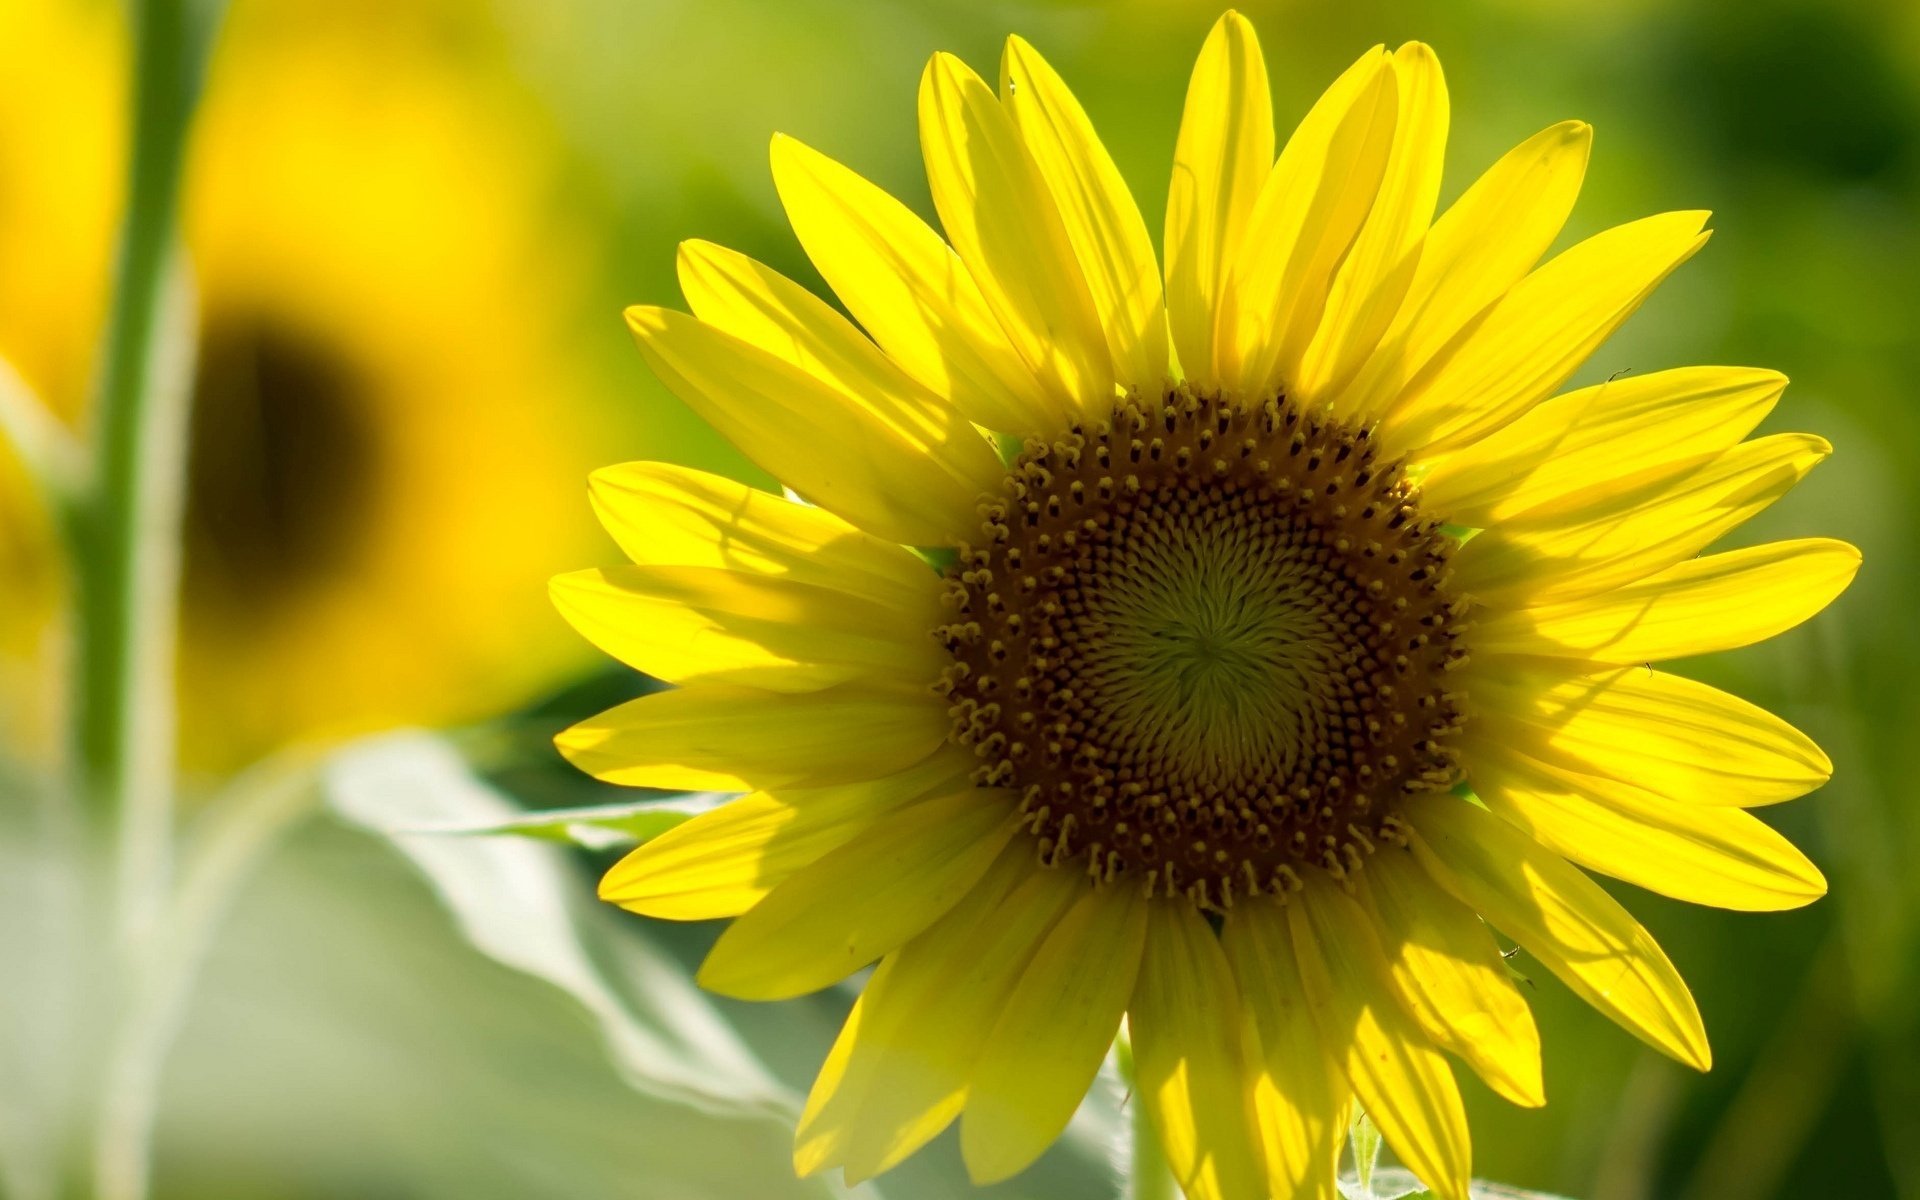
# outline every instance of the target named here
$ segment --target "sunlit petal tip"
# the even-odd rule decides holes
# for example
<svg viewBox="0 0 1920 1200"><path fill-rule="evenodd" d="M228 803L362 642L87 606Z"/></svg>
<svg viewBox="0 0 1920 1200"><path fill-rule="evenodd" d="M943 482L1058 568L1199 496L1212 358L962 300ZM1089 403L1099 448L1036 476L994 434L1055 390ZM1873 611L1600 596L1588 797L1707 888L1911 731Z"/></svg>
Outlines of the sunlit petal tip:
<svg viewBox="0 0 1920 1200"><path fill-rule="evenodd" d="M928 88L952 89L969 77L977 75L970 66L952 52L941 50L931 54L923 68L920 86L923 107L927 101Z"/></svg>
<svg viewBox="0 0 1920 1200"><path fill-rule="evenodd" d="M1808 740L1803 748L1807 754L1806 764L1810 772L1818 778L1814 787L1820 786L1831 780L1834 773L1834 765L1829 755L1818 744Z"/></svg>
<svg viewBox="0 0 1920 1200"><path fill-rule="evenodd" d="M1595 130L1588 121L1577 119L1568 119L1551 126L1545 131L1547 135L1569 146L1583 146L1590 153Z"/></svg>
<svg viewBox="0 0 1920 1200"><path fill-rule="evenodd" d="M630 331L643 347L665 332L669 324L671 310L651 305L631 305L623 310L623 317Z"/></svg>
<svg viewBox="0 0 1920 1200"><path fill-rule="evenodd" d="M1824 873L1810 860L1805 860L1802 865L1804 871L1800 881L1806 889L1798 904L1782 905L1782 911L1792 908L1803 907L1824 897L1829 892L1829 885Z"/></svg>
<svg viewBox="0 0 1920 1200"><path fill-rule="evenodd" d="M806 156L819 154L797 138L784 132L776 132L770 135L768 146L768 161L770 170L776 181L776 188L782 176L804 168Z"/></svg>
<svg viewBox="0 0 1920 1200"><path fill-rule="evenodd" d="M729 257L738 257L738 253L704 239L694 238L681 241L676 248L676 270L685 292L687 275L702 266L715 263Z"/></svg>
<svg viewBox="0 0 1920 1200"><path fill-rule="evenodd" d="M597 898L608 903L617 903L630 892L636 874L628 865L632 855L628 855L608 869L600 879L596 888Z"/></svg>
<svg viewBox="0 0 1920 1200"><path fill-rule="evenodd" d="M1710 1072L1713 1064L1712 1050L1704 1030L1702 1028L1697 1037L1686 1046L1688 1054L1679 1061L1702 1073Z"/></svg>
<svg viewBox="0 0 1920 1200"><path fill-rule="evenodd" d="M655 843L649 843L630 852L608 868L596 886L596 896L602 901L640 915L668 919L685 919L671 896L664 894L665 890L654 879L654 865L660 856L653 851Z"/></svg>
<svg viewBox="0 0 1920 1200"><path fill-rule="evenodd" d="M1210 37L1214 34L1228 34L1257 40L1257 32L1249 19L1237 9L1228 8L1217 20L1210 33Z"/></svg>
<svg viewBox="0 0 1920 1200"><path fill-rule="evenodd" d="M796 1178L806 1179L828 1168L829 1164L825 1152L813 1143L802 1143L797 1137L792 1159L793 1170Z"/></svg>

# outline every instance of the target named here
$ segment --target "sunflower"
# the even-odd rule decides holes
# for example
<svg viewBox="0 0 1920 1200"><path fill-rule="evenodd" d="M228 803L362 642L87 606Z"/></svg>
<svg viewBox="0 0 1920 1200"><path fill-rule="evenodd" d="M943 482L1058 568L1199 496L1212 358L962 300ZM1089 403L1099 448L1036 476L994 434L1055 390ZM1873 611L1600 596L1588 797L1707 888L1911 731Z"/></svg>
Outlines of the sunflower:
<svg viewBox="0 0 1920 1200"><path fill-rule="evenodd" d="M470 720L522 701L579 665L578 641L543 613L539 581L591 551L588 537L558 544L548 498L591 466L612 422L592 413L565 309L583 289L545 214L544 183L556 175L547 144L498 86L410 25L425 18L319 5L239 3L221 37L184 182L184 233L201 303L185 529L180 676L184 753L190 767L224 771L293 738L335 736L396 724ZM82 426L121 199L127 30L115 6L23 0L23 33L0 48L0 131L26 131L0 140L0 350L62 419ZM10 581L3 617L16 657L50 622L60 587L47 526L9 501L0 517L0 561ZM4 702L25 721L50 707L30 679L14 679Z"/></svg>
<svg viewBox="0 0 1920 1200"><path fill-rule="evenodd" d="M1825 890L1817 868L1744 808L1798 797L1829 777L1830 762L1804 735L1746 702L1649 664L1757 642L1818 613L1855 574L1857 551L1819 538L1699 553L1792 487L1829 449L1807 434L1745 440L1786 383L1768 370L1685 367L1556 394L1594 349L1705 239L1703 212L1660 214L1600 233L1537 266L1569 214L1588 159L1588 126L1554 124L1500 159L1434 221L1449 108L1440 65L1424 44L1368 51L1330 87L1276 156L1267 77L1251 25L1229 12L1200 51L1175 149L1161 268L1137 208L1079 105L1031 45L1009 39L997 92L951 55L933 57L918 95L922 149L945 239L851 170L784 136L772 142L773 177L800 243L859 326L767 267L709 243L681 247L680 279L693 312L629 309L639 347L661 379L803 502L661 462L598 472L592 499L633 565L559 576L552 593L572 623L606 652L673 685L565 731L558 746L580 768L615 784L747 793L634 851L604 877L605 900L663 919L734 918L699 972L707 988L750 1000L800 996L878 963L818 1076L797 1132L796 1169L868 1177L896 1164L957 1118L967 1169L981 1183L1020 1172L1064 1129L1125 1019L1138 1094L1189 1197L1331 1196L1350 1107L1363 1105L1398 1156L1442 1197L1467 1195L1470 1142L1449 1055L1518 1105L1543 1104L1538 1034L1489 926L1502 931L1601 1011L1659 1050L1705 1070L1708 1042L1691 995L1652 937L1581 868L1692 901L1748 911L1797 907Z"/></svg>

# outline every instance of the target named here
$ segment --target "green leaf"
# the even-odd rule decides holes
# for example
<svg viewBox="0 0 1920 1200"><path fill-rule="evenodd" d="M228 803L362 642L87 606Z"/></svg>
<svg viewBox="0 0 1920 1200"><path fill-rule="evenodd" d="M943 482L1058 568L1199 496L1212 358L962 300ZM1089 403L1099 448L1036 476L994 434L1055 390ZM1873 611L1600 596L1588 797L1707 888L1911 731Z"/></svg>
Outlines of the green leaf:
<svg viewBox="0 0 1920 1200"><path fill-rule="evenodd" d="M596 851L648 841L698 814L718 806L725 798L715 793L695 793L607 805L516 812L506 819L428 822L386 832L423 835L490 836L508 835L574 844Z"/></svg>
<svg viewBox="0 0 1920 1200"><path fill-rule="evenodd" d="M1359 1192L1367 1200L1375 1200L1374 1174L1381 1147L1381 1136L1378 1129L1363 1109L1356 1105L1350 1122L1349 1137Z"/></svg>
<svg viewBox="0 0 1920 1200"><path fill-rule="evenodd" d="M324 784L332 809L347 822L387 839L426 877L473 946L507 966L544 980L570 994L597 1020L613 1062L633 1087L648 1093L722 1114L760 1113L791 1123L799 1112L799 1097L771 1075L678 963L639 937L627 935L586 898L589 890L563 849L522 838L454 838L445 832L496 830L528 818L507 799L475 776L446 741L412 731L383 737L348 748L327 767Z"/></svg>

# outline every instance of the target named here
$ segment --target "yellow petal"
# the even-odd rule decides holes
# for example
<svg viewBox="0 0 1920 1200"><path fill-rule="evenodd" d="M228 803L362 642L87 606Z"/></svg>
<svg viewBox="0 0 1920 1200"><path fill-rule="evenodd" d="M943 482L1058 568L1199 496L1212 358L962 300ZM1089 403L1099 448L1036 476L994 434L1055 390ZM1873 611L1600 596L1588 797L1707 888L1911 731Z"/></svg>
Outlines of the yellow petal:
<svg viewBox="0 0 1920 1200"><path fill-rule="evenodd" d="M867 981L815 1079L795 1128L794 1167L797 1176L809 1176L840 1160L854 1131L847 1122L833 1118L857 1109L859 1099L868 1088L874 1057L862 1053L860 1071L853 1070L856 1049L870 1036L887 1045L898 1039L897 1023L891 1017L877 1018L871 1014L871 998L892 993L891 977L901 957L897 951L882 958ZM927 931L932 934L970 920L970 914L989 911L1033 875L1030 858L1018 856L1011 847L1000 854L975 886Z"/></svg>
<svg viewBox="0 0 1920 1200"><path fill-rule="evenodd" d="M1528 1006L1511 979L1496 942L1476 914L1438 888L1406 855L1382 852L1370 860L1363 875L1365 891L1380 924L1383 945L1395 979L1418 1023L1437 1043L1469 1063L1496 1092L1517 1105L1538 1106L1545 1103L1538 1032Z"/></svg>
<svg viewBox="0 0 1920 1200"><path fill-rule="evenodd" d="M1740 911L1776 911L1801 907L1826 894L1826 882L1818 869L1789 841L1750 814L1736 808L1677 804L1628 784L1590 793L1581 789L1579 777L1546 768L1514 753L1477 756L1470 769L1470 781L1488 808L1558 854L1589 869L1683 901Z"/></svg>
<svg viewBox="0 0 1920 1200"><path fill-rule="evenodd" d="M1100 319L1054 200L1013 124L983 80L952 54L936 53L922 76L919 101L920 139L933 201L950 239L1017 352L1066 410L1100 417L1111 413L1115 377Z"/></svg>
<svg viewBox="0 0 1920 1200"><path fill-rule="evenodd" d="M1189 1200L1237 1200L1262 1194L1262 1175L1255 1151L1251 1084L1245 1079L1241 1000L1217 937L1197 910L1183 900L1150 901L1144 955L1129 1014L1138 1103L1146 1104L1173 1173Z"/></svg>
<svg viewBox="0 0 1920 1200"><path fill-rule="evenodd" d="M701 241L682 242L677 260L681 288L694 314L703 322L771 354L840 392L846 404L868 412L915 444L944 445L949 439L972 479L985 478L988 449L978 437L955 436L954 407L911 377L835 309L786 277L736 251Z"/></svg>
<svg viewBox="0 0 1920 1200"><path fill-rule="evenodd" d="M924 561L898 544L866 534L824 509L788 500L724 477L668 463L636 462L600 469L591 476L591 496L601 522L636 565L709 567L757 573L825 587L834 587L912 612L938 584Z"/></svg>
<svg viewBox="0 0 1920 1200"><path fill-rule="evenodd" d="M1519 282L1476 321L1473 328L1430 361L1389 406L1381 424L1382 444L1393 452L1426 455L1457 448L1498 429L1561 386L1668 275L1702 246L1710 235L1699 232L1708 214L1680 211L1647 218L1603 232L1566 251Z"/></svg>
<svg viewBox="0 0 1920 1200"><path fill-rule="evenodd" d="M1573 675L1511 664L1503 669L1472 670L1466 686L1475 712L1467 733L1470 755L1483 745L1506 746L1541 763L1580 774L1609 777L1683 804L1749 806L1792 800L1823 784L1832 775L1832 762L1804 733L1755 705L1696 681L1637 667L1590 675Z"/></svg>
<svg viewBox="0 0 1920 1200"><path fill-rule="evenodd" d="M1421 245L1428 232L1440 184L1449 120L1448 94L1439 61L1428 46L1412 41L1393 53L1391 64L1398 99L1391 148L1374 205L1335 279L1319 328L1302 364L1292 392L1309 406L1336 394L1379 348L1379 343L1398 312L1418 266Z"/></svg>
<svg viewBox="0 0 1920 1200"><path fill-rule="evenodd" d="M1508 153L1474 183L1437 221L1423 243L1415 275L1376 353L1335 402L1336 413L1365 421L1377 418L1415 375L1463 329L1528 273L1558 235L1580 190L1591 144L1591 127L1571 120L1548 128Z"/></svg>
<svg viewBox="0 0 1920 1200"><path fill-rule="evenodd" d="M926 224L890 195L837 162L786 136L775 136L770 153L775 183L792 227L816 268L856 320L905 371L972 419L992 428L1019 433L1050 431L1063 423L1064 409L1013 350L982 293L957 256Z"/></svg>
<svg viewBox="0 0 1920 1200"><path fill-rule="evenodd" d="M978 535L974 506L983 493L999 486L1001 468L989 445L955 410L932 399L920 406L888 404L883 397L853 397L760 348L685 314L649 307L633 307L625 315L644 356L664 384L754 461L800 494L879 536L913 545L950 545Z"/></svg>
<svg viewBox="0 0 1920 1200"><path fill-rule="evenodd" d="M1390 57L1376 46L1339 77L1297 127L1265 183L1231 263L1215 332L1214 359L1223 386L1254 397L1284 387L1291 391L1326 304L1333 277L1373 207L1394 135L1397 95Z"/></svg>
<svg viewBox="0 0 1920 1200"><path fill-rule="evenodd" d="M1423 507L1457 524L1479 528L1571 520L1600 507L1629 502L1710 461L1743 439L1774 406L1788 381L1777 372L1732 367L1688 367L1612 380L1547 400L1502 429L1432 463L1421 481Z"/></svg>
<svg viewBox="0 0 1920 1200"><path fill-rule="evenodd" d="M1094 888L1079 880L1082 894L1048 935L1006 999L983 1047L968 1095L961 1130L961 1144L971 1181L980 1185L1001 1181L1025 1169L1062 1133L1085 1095L1115 1036L1136 981L1147 924L1147 904L1138 888Z"/></svg>
<svg viewBox="0 0 1920 1200"><path fill-rule="evenodd" d="M582 635L607 654L655 678L679 685L700 678L790 692L812 691L856 678L908 686L937 677L945 657L928 633L939 617L931 576L919 612L903 612L841 590L762 575L708 567L630 566L574 572L553 578L549 590L557 609Z"/></svg>
<svg viewBox="0 0 1920 1200"><path fill-rule="evenodd" d="M1782 434L1743 443L1652 495L1620 499L1615 505L1568 524L1497 526L1471 539L1453 560L1453 586L1477 600L1502 606L1552 603L1594 595L1632 582L1691 557L1782 497L1832 451L1823 438L1807 434Z"/></svg>
<svg viewBox="0 0 1920 1200"><path fill-rule="evenodd" d="M1459 797L1441 795L1414 799L1405 812L1416 831L1409 844L1421 865L1445 888L1523 946L1588 1003L1655 1048L1703 1071L1711 1062L1705 1030L1689 990L1653 939L1623 908L1581 872L1504 821Z"/></svg>
<svg viewBox="0 0 1920 1200"><path fill-rule="evenodd" d="M976 764L972 756L956 750L933 755L926 762L885 778L821 788L783 788L751 794L697 816L638 847L611 867L600 883L599 898L643 915L674 920L697 920L737 916L758 902L772 887L866 829L887 812L936 790L960 787Z"/></svg>
<svg viewBox="0 0 1920 1200"><path fill-rule="evenodd" d="M1313 1019L1284 916L1273 903L1251 900L1236 904L1225 920L1221 941L1244 999L1247 1018L1255 1031L1249 1045L1259 1047L1252 1063L1257 1121L1268 1178L1267 1194L1298 1200L1336 1200L1336 1170L1346 1135L1352 1093L1341 1065L1330 1056Z"/></svg>
<svg viewBox="0 0 1920 1200"><path fill-rule="evenodd" d="M903 770L925 759L944 743L951 724L943 706L924 695L846 687L795 696L732 685L706 683L646 695L581 722L555 737L556 746L577 768L616 785L692 791L744 791L780 785L821 785L875 778Z"/></svg>
<svg viewBox="0 0 1920 1200"><path fill-rule="evenodd" d="M1776 636L1819 612L1845 589L1859 567L1860 552L1843 542L1816 538L1769 543L1692 560L1599 596L1491 616L1473 631L1474 652L1586 659L1598 664L1643 663L1734 648Z"/></svg>
<svg viewBox="0 0 1920 1200"><path fill-rule="evenodd" d="M1166 316L1159 268L1147 228L1124 180L1075 97L1045 59L1021 37L1009 37L1001 63L1000 96L1056 205L1104 328L1117 383L1157 394L1169 376Z"/></svg>
<svg viewBox="0 0 1920 1200"><path fill-rule="evenodd" d="M784 999L821 989L853 973L914 937L943 915L977 883L1010 838L1015 827L1013 802L1005 793L969 786L888 813L869 830L789 877L725 931L699 970L698 981L712 991L742 999Z"/></svg>
<svg viewBox="0 0 1920 1200"><path fill-rule="evenodd" d="M824 1169L840 1152L851 1129L839 1124L819 1124L820 1113L835 1097L861 1081L848 1079L855 1049L865 1040L872 1025L869 999L887 989L897 957L889 955L878 964L850 1011L814 1080L796 1130L793 1161L795 1175L804 1178Z"/></svg>
<svg viewBox="0 0 1920 1200"><path fill-rule="evenodd" d="M843 1167L850 1185L890 1169L944 1129L961 1111L982 1044L1021 971L1065 908L1085 890L1085 881L1070 873L1039 868L1028 848L1009 848L995 872L1012 867L1023 879L1010 889L985 880L934 926L890 956L884 977L877 975L862 998L865 1011L843 1073L826 1089L817 1084L796 1134L796 1164L803 1175L835 1164Z"/></svg>
<svg viewBox="0 0 1920 1200"><path fill-rule="evenodd" d="M1438 1195L1450 1200L1466 1200L1471 1170L1469 1136L1464 1112L1449 1063L1406 1014L1366 911L1330 880L1317 871L1306 887L1289 898L1286 914L1309 1007L1326 1045L1341 1060L1357 1098L1400 1160Z"/></svg>
<svg viewBox="0 0 1920 1200"><path fill-rule="evenodd" d="M1174 156L1164 227L1166 300L1173 343L1185 378L1200 387L1217 385L1213 348L1217 310L1228 269L1274 160L1275 139L1268 77L1255 30L1243 16L1229 9L1213 26L1199 55L1188 88Z"/></svg>

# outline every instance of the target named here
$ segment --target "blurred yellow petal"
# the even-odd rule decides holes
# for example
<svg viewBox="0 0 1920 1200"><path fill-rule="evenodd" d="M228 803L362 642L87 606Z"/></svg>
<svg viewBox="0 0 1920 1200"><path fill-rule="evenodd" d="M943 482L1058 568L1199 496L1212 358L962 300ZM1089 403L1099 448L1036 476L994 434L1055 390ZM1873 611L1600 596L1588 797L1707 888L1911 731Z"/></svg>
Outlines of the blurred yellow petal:
<svg viewBox="0 0 1920 1200"><path fill-rule="evenodd" d="M627 321L647 361L664 384L758 464L804 496L877 535L914 545L950 545L977 536L977 497L998 484L1002 472L991 448L959 414L938 401L890 403L887 397L849 395L760 348L687 315L658 308L628 308ZM833 446L832 454L820 454L822 444Z"/></svg>
<svg viewBox="0 0 1920 1200"><path fill-rule="evenodd" d="M1453 586L1483 603L1529 606L1581 598L1627 584L1693 556L1783 496L1832 451L1826 440L1810 434L1781 434L1741 444L1650 496L1626 498L1575 523L1492 528L1471 539L1454 559Z"/></svg>
<svg viewBox="0 0 1920 1200"><path fill-rule="evenodd" d="M1647 218L1597 234L1556 257L1515 285L1463 334L1424 366L1387 408L1381 422L1381 442L1390 452L1423 455L1456 448L1495 431L1561 386L1671 272L1705 244L1704 212L1676 212Z"/></svg>
<svg viewBox="0 0 1920 1200"><path fill-rule="evenodd" d="M1217 20L1203 46L1190 79L1174 155L1164 228L1166 299L1172 339L1184 377L1198 387L1212 387L1218 382L1212 353L1220 294L1250 216L1274 162L1275 139L1268 76L1255 30L1245 17L1230 10Z"/></svg>
<svg viewBox="0 0 1920 1200"><path fill-rule="evenodd" d="M1449 1063L1406 1014L1367 913L1329 878L1317 877L1288 899L1286 912L1301 980L1315 1021L1329 1050L1341 1061L1358 1100L1398 1158L1438 1195L1448 1200L1466 1200L1471 1168L1466 1118Z"/></svg>
<svg viewBox="0 0 1920 1200"><path fill-rule="evenodd" d="M898 544L867 534L825 509L795 502L724 477L668 463L636 462L600 469L591 476L591 499L603 525L635 565L725 568L851 592L911 613L927 602L930 592L937 597L938 580L925 561Z"/></svg>
<svg viewBox="0 0 1920 1200"><path fill-rule="evenodd" d="M1607 664L1647 662L1731 649L1769 638L1796 626L1826 607L1851 581L1860 563L1859 551L1843 542L1816 538L1771 543L1687 561L1652 576L1595 597L1490 616L1473 631L1475 654L1510 654L1582 659Z"/></svg>
<svg viewBox="0 0 1920 1200"><path fill-rule="evenodd" d="M819 788L783 788L754 793L699 815L638 847L610 868L599 885L599 898L643 915L674 920L699 920L736 916L754 905L775 885L868 828L885 813L939 789L961 787L975 765L971 756L956 750L937 753L923 763L885 778Z"/></svg>
<svg viewBox="0 0 1920 1200"><path fill-rule="evenodd" d="M1511 979L1497 944L1476 913L1442 891L1407 855L1387 851L1370 859L1361 879L1378 918L1382 944L1400 992L1410 1003L1410 1011L1430 1038L1471 1065L1494 1090L1513 1103L1531 1107L1545 1104L1539 1036L1528 1005Z"/></svg>
<svg viewBox="0 0 1920 1200"><path fill-rule="evenodd" d="M1003 1180L1025 1169L1061 1134L1085 1096L1113 1041L1137 978L1147 924L1147 902L1137 889L1122 886L1094 887L1076 878L1081 895L1048 935L1006 999L981 1050L962 1121L961 1145L971 1181L982 1185Z"/></svg>
<svg viewBox="0 0 1920 1200"><path fill-rule="evenodd" d="M1523 946L1588 1003L1655 1048L1697 1069L1707 1070L1711 1061L1705 1030L1690 992L1656 942L1623 908L1581 872L1519 830L1473 804L1451 795L1420 797L1408 806L1407 816L1417 831L1410 842L1416 858L1435 880Z"/></svg>
<svg viewBox="0 0 1920 1200"><path fill-rule="evenodd" d="M1013 802L1005 794L969 786L889 813L862 834L789 877L726 929L700 968L698 982L712 991L742 999L785 999L821 989L870 964L931 926L979 881L1010 838L1015 827Z"/></svg>
<svg viewBox="0 0 1920 1200"><path fill-rule="evenodd" d="M1293 394L1309 406L1336 394L1374 353L1399 310L1417 268L1439 190L1450 112L1445 80L1437 57L1427 45L1411 41L1397 50L1390 61L1398 100L1391 149L1372 210L1335 278L1320 324L1294 383Z"/></svg>
<svg viewBox="0 0 1920 1200"><path fill-rule="evenodd" d="M1427 362L1532 269L1561 231L1581 187L1591 146L1591 128L1582 122L1568 121L1549 127L1506 154L1482 175L1436 222L1423 243L1417 268L1397 313L1375 353L1351 385L1335 400L1336 412L1363 420L1375 419Z"/></svg>
<svg viewBox="0 0 1920 1200"><path fill-rule="evenodd" d="M1041 869L1024 847L1009 848L993 872L926 933L889 956L884 976L876 975L863 996L864 1014L843 1073L827 1087L816 1085L796 1134L796 1166L803 1175L838 1164L851 1184L890 1169L952 1123L969 1095L969 1080L983 1044L1016 980L1062 912L1084 889L1084 882L1070 873ZM1010 889L995 883L992 874L1017 874L1022 880Z"/></svg>
<svg viewBox="0 0 1920 1200"><path fill-rule="evenodd" d="M1064 405L1040 383L1011 346L982 293L956 254L922 221L892 196L837 162L786 136L775 136L770 153L775 182L789 221L810 259L856 320L902 369L975 421L995 429L1024 433L1047 431L1063 421Z"/></svg>
<svg viewBox="0 0 1920 1200"><path fill-rule="evenodd" d="M1169 348L1160 271L1146 226L1126 184L1076 98L1045 59L1021 37L1009 37L1001 62L1001 98L1056 204L1104 328L1116 380L1122 388L1137 388L1151 395L1163 388L1169 375Z"/></svg>
<svg viewBox="0 0 1920 1200"><path fill-rule="evenodd" d="M1650 493L1736 445L1773 407L1788 382L1780 373L1749 368L1688 367L1611 380L1546 401L1502 429L1433 463L1420 481L1423 504L1457 524L1479 528L1564 521Z"/></svg>
<svg viewBox="0 0 1920 1200"><path fill-rule="evenodd" d="M336 744L391 728L467 726L525 706L580 673L587 648L548 615L537 581L598 551L570 490L611 444L660 448L659 428L616 403L577 314L600 301L583 259L609 232L588 208L556 206L567 154L493 65L446 52L446 40L475 36L492 18L475 8L443 8L431 20L397 6L306 5L297 17L276 4L238 11L222 27L182 159L179 203L164 218L192 297L163 307L153 386L191 390L145 438L168 457L139 513L179 573L141 581L137 612L179 609L165 636L176 713L150 741L177 754L197 796L290 745ZM96 436L103 332L129 191L150 199L159 175L127 175L136 104L134 58L145 20L125 5L13 0L0 20L0 357L56 419ZM71 589L52 515L32 495L12 450L0 450L0 733L8 759L58 763L70 723ZM712 441L689 430L678 448L708 454Z"/></svg>
<svg viewBox="0 0 1920 1200"><path fill-rule="evenodd" d="M1225 918L1221 941L1244 999L1245 1020L1253 1026L1258 1053L1249 1064L1254 1077L1257 1123L1268 1180L1268 1194L1299 1200L1337 1200L1336 1168L1346 1137L1352 1095L1341 1064L1331 1057L1312 1016L1284 914L1276 904L1249 899L1236 904Z"/></svg>
<svg viewBox="0 0 1920 1200"><path fill-rule="evenodd" d="M1333 278L1373 206L1388 159L1396 123L1397 92L1391 57L1376 46L1339 77L1298 125L1267 179L1232 258L1215 331L1214 361L1224 388L1253 397L1292 389L1332 288Z"/></svg>
<svg viewBox="0 0 1920 1200"><path fill-rule="evenodd" d="M955 56L936 52L922 75L919 104L920 140L934 203L948 236L1020 356L1052 392L1063 410L1097 418L1106 414L1114 394L1114 372L1102 323L1054 199L1013 123L986 83Z"/></svg>
<svg viewBox="0 0 1920 1200"><path fill-rule="evenodd" d="M1216 935L1199 911L1181 899L1150 901L1144 954L1130 1009L1129 1024L1135 1068L1136 1102L1146 1104L1171 1169L1189 1200L1237 1200L1262 1194L1262 1174L1255 1151L1251 1081L1245 1077L1240 995Z"/></svg>
<svg viewBox="0 0 1920 1200"><path fill-rule="evenodd" d="M1467 734L1469 754L1484 745L1509 747L1539 762L1581 774L1606 776L1684 804L1754 806L1794 799L1822 785L1832 774L1832 762L1810 738L1781 719L1741 699L1696 681L1639 667L1579 676L1509 663L1501 668L1471 671L1466 684L1477 712Z"/></svg>
<svg viewBox="0 0 1920 1200"><path fill-rule="evenodd" d="M1512 753L1481 753L1469 768L1470 783L1491 811L1526 832L1541 845L1586 868L1686 902L1740 911L1775 911L1801 907L1826 894L1826 882L1818 869L1790 842L1749 813L1736 808L1680 804L1629 785L1587 795L1578 787L1578 778L1551 771Z"/></svg>
<svg viewBox="0 0 1920 1200"><path fill-rule="evenodd" d="M919 763L944 743L952 725L942 705L923 695L843 687L798 696L712 682L641 696L573 726L556 737L556 746L574 766L608 783L672 790L746 791L779 785L840 783L879 777Z"/></svg>
<svg viewBox="0 0 1920 1200"><path fill-rule="evenodd" d="M840 589L720 568L671 566L626 566L575 572L555 577L549 588L556 607L574 628L605 653L651 676L675 684L709 679L789 692L809 691L859 678L909 687L935 677L949 659L928 633L939 616L931 576L921 611L904 612Z"/></svg>

